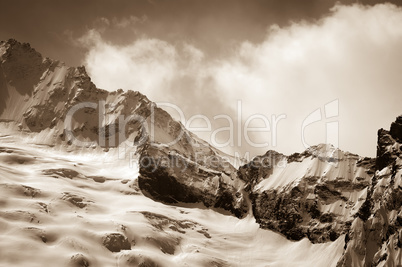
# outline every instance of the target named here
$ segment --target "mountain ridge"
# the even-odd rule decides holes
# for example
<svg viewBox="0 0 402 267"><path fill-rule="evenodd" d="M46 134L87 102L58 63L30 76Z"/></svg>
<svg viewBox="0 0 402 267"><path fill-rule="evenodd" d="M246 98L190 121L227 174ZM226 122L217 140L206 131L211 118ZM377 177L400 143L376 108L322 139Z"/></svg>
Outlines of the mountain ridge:
<svg viewBox="0 0 402 267"><path fill-rule="evenodd" d="M233 167L220 151L188 130L140 92L119 90L111 92L97 88L83 67L68 67L62 62L44 58L28 44L23 44L12 39L0 42L0 122L14 124L22 131L33 133L44 143L69 147L73 149L102 148L104 154L121 148L125 154L134 153L138 161L139 175L132 186L138 189L147 197L166 204L201 203L206 207L222 209L239 218L253 215L260 227L280 233L290 240L300 240L307 237L312 243L325 243L344 238L346 246L337 266L384 266L401 264L402 222L402 116L398 116L391 125L390 130L378 130L377 158L361 157L326 144L321 144L308 148L303 152L286 155L270 150L238 168ZM78 105L78 109L70 113Z"/></svg>
<svg viewBox="0 0 402 267"><path fill-rule="evenodd" d="M207 206L221 207L232 212L237 216L242 217L247 213L247 204L241 191L243 182L237 179L234 168L217 150L186 129L181 123L176 121L164 110L158 107L145 96L137 91L127 91L119 90L111 92L96 88L83 67L71 68L62 63L44 58L27 44L21 44L14 40L2 43L1 61L3 81L1 91L5 93L3 108L0 119L17 122L20 129L44 135L43 140L50 144L57 143L75 147L103 147L106 153L111 148L134 152L141 155L140 162L148 160L149 169L140 164L139 188L149 197L170 203L179 201L190 202L202 202ZM20 85L15 83L14 73L20 73L18 65L25 61L22 76L31 69L40 69L33 79L29 79L22 90ZM175 168L170 168L177 159L184 159L186 169L172 172ZM171 191L164 189L174 187L184 194L189 194L196 190L200 192L194 196L180 198L175 190ZM197 179L189 180L189 171L199 170ZM197 154L201 154L206 160L197 158ZM171 155L169 151L175 151L177 155ZM166 161L168 167L159 164ZM212 165L211 158L218 160ZM155 173L161 174L155 179Z"/></svg>

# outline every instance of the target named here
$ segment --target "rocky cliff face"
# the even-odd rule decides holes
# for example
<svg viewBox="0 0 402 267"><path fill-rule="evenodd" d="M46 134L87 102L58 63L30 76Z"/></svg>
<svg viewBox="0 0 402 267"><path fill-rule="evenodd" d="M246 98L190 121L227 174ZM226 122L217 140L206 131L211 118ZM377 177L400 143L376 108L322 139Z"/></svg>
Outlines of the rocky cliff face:
<svg viewBox="0 0 402 267"><path fill-rule="evenodd" d="M220 152L188 131L181 123L176 121L165 111L138 92L118 90L113 92L99 89L93 84L84 67L67 67L64 63L43 57L27 44L22 44L14 40L0 42L0 120L4 122L15 123L24 131L35 132L41 137L41 143L66 145L78 147L103 147L106 153L110 149L125 146L130 150L140 155L140 175L138 179L139 188L149 197L166 202L202 202L208 207L224 208L239 217L243 216L247 211L246 201L242 192L243 182L236 177L234 168L220 156ZM183 168L176 166L173 162L182 162L186 164ZM212 165L207 162L215 159Z"/></svg>
<svg viewBox="0 0 402 267"><path fill-rule="evenodd" d="M368 188L368 197L354 220L350 229L347 233L345 239L345 251L342 257L338 263L338 266L400 266L402 262L402 186L402 116L400 116L391 125L390 132L381 128L378 132L378 143L377 148L376 171Z"/></svg>
<svg viewBox="0 0 402 267"><path fill-rule="evenodd" d="M373 159L360 157L354 154L344 152L329 145L320 145L311 147L302 153L297 153L290 156L286 156L270 150L264 155L256 158L251 162L239 168L238 174L241 179L247 182L247 187L252 203L254 216L261 227L280 232L290 239L297 240L307 237L313 242L322 242L333 241L343 234L347 232L354 218L367 198L367 188L370 183L375 163Z"/></svg>

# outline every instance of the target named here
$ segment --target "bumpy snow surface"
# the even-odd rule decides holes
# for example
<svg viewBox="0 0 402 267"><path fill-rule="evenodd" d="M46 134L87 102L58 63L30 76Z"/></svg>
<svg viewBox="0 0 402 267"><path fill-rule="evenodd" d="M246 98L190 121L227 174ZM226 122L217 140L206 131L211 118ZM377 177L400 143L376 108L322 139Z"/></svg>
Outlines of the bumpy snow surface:
<svg viewBox="0 0 402 267"><path fill-rule="evenodd" d="M90 148L70 152L64 147L52 147L41 145L39 141L32 142L32 134L23 133L7 128L3 122L0 129L0 266L335 266L343 251L344 236L339 237L336 241L320 244L312 244L307 238L297 242L290 241L280 235L269 230L260 229L254 218L250 215L240 219L216 210L206 209L199 205L166 205L152 200L142 195L137 186L138 169L127 159L120 159L113 149L108 152Z"/></svg>

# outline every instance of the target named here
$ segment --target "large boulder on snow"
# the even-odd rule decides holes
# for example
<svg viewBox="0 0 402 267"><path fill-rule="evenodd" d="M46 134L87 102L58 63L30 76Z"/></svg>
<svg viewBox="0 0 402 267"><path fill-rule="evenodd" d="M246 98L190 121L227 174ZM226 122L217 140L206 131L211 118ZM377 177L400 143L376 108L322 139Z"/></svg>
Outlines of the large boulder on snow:
<svg viewBox="0 0 402 267"><path fill-rule="evenodd" d="M119 252L122 250L129 250L131 249L131 245L128 239L123 235L119 233L111 233L104 235L102 239L102 242L105 247L112 252Z"/></svg>
<svg viewBox="0 0 402 267"><path fill-rule="evenodd" d="M168 203L203 203L206 207L217 208L223 208L238 217L243 217L248 210L246 201L241 189L243 188L243 182L235 177L235 169L227 162L216 154L214 157L209 158L210 162L196 162L194 158L184 156L177 151L155 144L145 146L139 161L140 169L140 175L138 179L139 187L145 195L156 200Z"/></svg>

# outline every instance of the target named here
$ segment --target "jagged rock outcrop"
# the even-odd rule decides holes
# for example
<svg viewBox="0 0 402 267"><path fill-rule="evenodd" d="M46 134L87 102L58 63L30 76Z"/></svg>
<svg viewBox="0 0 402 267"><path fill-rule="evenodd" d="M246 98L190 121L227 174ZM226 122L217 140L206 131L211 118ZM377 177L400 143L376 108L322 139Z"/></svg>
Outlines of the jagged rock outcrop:
<svg viewBox="0 0 402 267"><path fill-rule="evenodd" d="M247 182L246 188L250 195L254 216L262 228L270 229L284 234L288 239L299 240L304 237L308 237L313 242L322 242L333 241L348 231L353 220L366 199L367 191L374 169L374 160L369 158L362 158L357 155L342 151L331 146L323 144L311 147L302 153L297 153L290 156L286 156L274 151L268 151L265 155L255 158L249 163L239 168L238 174L240 178Z"/></svg>
<svg viewBox="0 0 402 267"><path fill-rule="evenodd" d="M83 67L68 67L64 63L43 57L28 44L22 44L12 39L0 44L0 121L16 123L23 131L35 132L42 143L68 145L77 147L103 147L107 152L111 148L123 147L127 157L132 152L140 154L140 164L138 181L139 187L146 195L157 200L169 203L178 202L201 202L208 207L224 208L241 218L247 211L247 202L242 190L244 182L236 177L234 168L222 157L220 152L187 130L181 123L176 121L165 111L138 92L118 90L111 92L97 88L93 83ZM186 168L181 169L170 163L181 161L185 163Z"/></svg>
<svg viewBox="0 0 402 267"><path fill-rule="evenodd" d="M378 132L378 137L376 167L376 171L368 189L368 196L365 202L359 211L358 216L353 222L351 227L345 238L345 251L342 257L338 262L338 266L401 266L402 262L402 179L401 177L402 173L402 116L400 116L391 125L390 132L381 128Z"/></svg>

